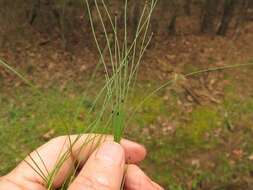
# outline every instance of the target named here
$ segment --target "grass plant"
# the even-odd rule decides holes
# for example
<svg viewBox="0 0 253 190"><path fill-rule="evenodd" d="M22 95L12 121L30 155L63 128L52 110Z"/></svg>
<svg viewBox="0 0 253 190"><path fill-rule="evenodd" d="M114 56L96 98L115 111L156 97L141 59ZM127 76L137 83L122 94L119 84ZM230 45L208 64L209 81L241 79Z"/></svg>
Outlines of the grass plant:
<svg viewBox="0 0 253 190"><path fill-rule="evenodd" d="M253 65L252 63L233 65L206 69L186 74L176 75L172 80L168 81L146 96L136 107L129 109L128 106L134 92L134 88L137 74L141 61L152 38L152 34L149 33L149 29L151 17L158 0L150 0L145 2L141 14L133 40L130 42L130 33L128 29L128 18L127 14L128 0L125 0L124 7L124 30L122 36L118 24L119 16L111 11L104 0L101 0L99 5L98 0L94 0L95 6L103 32L104 39L101 42L97 35L89 2L88 0L82 0L83 5L87 8L88 15L90 20L91 31L98 51L99 59L100 60L91 78L91 82L96 75L98 67L103 66L105 72L104 81L104 85L98 93L94 101L87 112L88 117L91 122L84 128L83 133L91 134L84 142L80 150L85 147L89 143L96 147L104 140L104 134L110 134L114 137L114 141L119 142L123 137L125 128L136 112L140 108L142 104L155 94L165 87L183 79L207 72L212 72L221 70ZM43 180L49 190L56 190L53 185L55 176L58 174L63 164L72 155L72 147L83 137L79 134L73 141L70 137L71 126L65 123L63 119L59 116L59 120L64 124L69 139L65 142L69 144L69 149L61 154L53 171L48 171L43 160L37 151L36 154L40 161L38 164L31 155L28 156L29 160L27 163ZM29 80L6 63L0 60L0 65L14 73L37 92L42 95L42 93ZM62 190L67 189L69 185L77 174L80 163L76 160L76 164L71 174L60 189ZM74 114L73 120L73 124L77 123L78 118L83 102L86 98L88 89L93 83L89 83L85 92ZM99 128L102 133L99 135L94 135ZM99 112L97 108L94 114L94 109L99 106ZM108 33L112 30L112 36ZM109 60L105 59L109 56ZM108 20L109 24L105 22ZM104 17L106 14L106 20Z"/></svg>
<svg viewBox="0 0 253 190"><path fill-rule="evenodd" d="M125 0L124 7L124 37L121 38L118 26L118 15L111 13L104 0L100 0L100 6L97 0L94 1L96 10L99 17L100 23L103 29L103 33L105 40L105 48L101 49L102 45L97 36L95 27L93 21L90 4L88 0L82 0L83 5L87 8L91 29L98 52L99 53L100 61L96 68L103 64L105 75L105 84L98 94L88 113L91 116L95 107L100 107L100 111L96 113L93 121L84 129L83 133L91 134L85 141L82 146L84 149L88 142L97 146L104 138L103 134L109 133L113 135L115 141L119 143L122 138L125 126L125 122L127 117L127 113L126 109L128 102L128 98L142 58L151 40L152 36L148 35L151 16L157 3L157 0L151 0L145 2L139 22L132 42L129 42L128 19L127 11L128 5L128 0ZM72 147L83 137L79 134L75 140L68 138L69 149L61 154L53 171L48 171L44 162L38 152L35 153L41 163L37 163L35 158L29 155L26 162L43 180L49 190L55 189L53 185L55 176L58 174L61 167L64 163L71 155ZM35 86L20 73L3 61L0 61L1 65L15 74L40 94L42 94ZM66 180L61 189L66 189L73 180L81 163L76 162L76 166L68 179ZM77 117L81 108L82 102L81 102L74 115L73 120L77 120ZM98 128L102 128L100 135L94 135L94 133ZM105 22L105 18L103 18L102 14L106 16L109 21L109 27ZM66 132L70 131L71 126L65 125L66 129ZM113 31L112 38L109 34L109 30ZM107 53L109 58L108 64L106 59ZM109 65L112 68L112 72L108 70ZM93 77L97 74L95 69ZM63 119L59 118L64 123Z"/></svg>

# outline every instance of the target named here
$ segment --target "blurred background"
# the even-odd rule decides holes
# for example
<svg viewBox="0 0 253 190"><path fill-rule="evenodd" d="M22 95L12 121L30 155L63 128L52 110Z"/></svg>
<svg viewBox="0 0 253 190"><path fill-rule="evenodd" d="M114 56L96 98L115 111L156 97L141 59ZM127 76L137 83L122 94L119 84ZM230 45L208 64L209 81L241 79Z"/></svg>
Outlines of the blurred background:
<svg viewBox="0 0 253 190"><path fill-rule="evenodd" d="M93 38L86 8L81 0L0 0L0 59L5 61L32 82L43 91L43 98L37 94L13 73L0 66L0 176L9 171L32 150L55 136L66 134L65 128L58 118L62 117L67 125L72 125L71 119L93 72L99 59L97 50ZM144 103L128 127L125 137L141 142L147 147L149 154L142 166L144 170L167 189L176 190L251 190L253 185L253 66L248 66L213 72L207 72L187 78L180 82L164 88ZM149 46L140 67L137 82L135 98L130 102L134 107L153 90L174 77L204 69L228 65L253 63L253 0L159 0L151 21L150 33L154 34L152 42ZM77 122L71 130L72 133L81 133L87 121L86 116L87 111L92 105L95 95L102 85L104 73L102 67L93 81L87 97L82 103ZM129 0L127 25L129 32L129 41L133 39L144 3L150 2ZM112 14L117 15L119 30L124 27L124 0L108 0L106 2ZM90 0L92 14L98 40L104 43L104 35L95 6L94 1Z"/></svg>

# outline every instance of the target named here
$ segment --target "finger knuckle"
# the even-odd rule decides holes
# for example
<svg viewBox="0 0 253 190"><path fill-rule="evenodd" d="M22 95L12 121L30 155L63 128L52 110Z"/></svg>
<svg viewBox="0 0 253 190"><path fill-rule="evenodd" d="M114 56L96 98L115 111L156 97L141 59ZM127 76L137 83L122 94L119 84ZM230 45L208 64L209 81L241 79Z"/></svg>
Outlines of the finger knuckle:
<svg viewBox="0 0 253 190"><path fill-rule="evenodd" d="M100 175L95 176L85 175L81 175L77 181L77 183L81 184L83 186L92 190L115 190L117 189L110 184L112 183L109 183L109 180L103 177L103 178L98 176Z"/></svg>

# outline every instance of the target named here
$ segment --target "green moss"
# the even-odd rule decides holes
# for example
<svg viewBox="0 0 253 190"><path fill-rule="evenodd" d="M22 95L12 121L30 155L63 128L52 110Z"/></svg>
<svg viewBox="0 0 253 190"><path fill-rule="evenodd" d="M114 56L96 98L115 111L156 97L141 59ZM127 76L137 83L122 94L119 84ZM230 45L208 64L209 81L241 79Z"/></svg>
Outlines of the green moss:
<svg viewBox="0 0 253 190"><path fill-rule="evenodd" d="M216 127L218 127L217 126L219 119L217 112L217 111L207 107L200 107L193 111L192 116L192 120L190 125L189 126L193 132L193 136L198 137L204 133L205 132Z"/></svg>
<svg viewBox="0 0 253 190"><path fill-rule="evenodd" d="M231 122L239 125L243 122L246 127L252 128L253 124L252 118L253 114L253 98L250 98L252 97L242 99L236 98L231 98L227 97L224 102L223 105L224 113L227 113L227 119L231 120L229 121Z"/></svg>
<svg viewBox="0 0 253 190"><path fill-rule="evenodd" d="M154 122L161 113L165 113L166 112L166 108L164 102L162 98L156 95L153 96L143 103L138 111L137 116L135 115L133 116L134 118L137 122L139 126L143 127ZM132 99L129 101L132 107L134 108L138 107L145 97L143 94L143 96L139 94Z"/></svg>
<svg viewBox="0 0 253 190"><path fill-rule="evenodd" d="M246 113L251 113L252 115L253 111L253 98L249 98L251 99L246 100L244 104L243 105L243 112Z"/></svg>
<svg viewBox="0 0 253 190"><path fill-rule="evenodd" d="M241 99L237 96L235 88L232 84L226 90L225 102L215 107L209 106L201 106L195 107L192 113L184 113L182 108L176 104L180 93L169 94L169 100L165 102L161 95L157 95L153 96L141 106L137 113L133 115L133 119L142 127L150 126L150 124L157 124L157 133L146 136L142 134L143 129L139 127L136 131L132 128L128 128L132 138L139 142L142 141L147 147L149 154L143 165L144 168L152 178L162 184L167 189L177 190L192 189L198 189L201 184L227 184L232 180L233 175L246 176L253 169L248 162L244 160L235 167L231 166L227 157L224 155L217 159L224 150L220 150L217 144L217 139L212 132L218 127L222 129L222 136L226 139L231 138L232 132L222 128L225 113L228 112L228 118L233 124L238 123L246 126L239 135L243 139L244 149L248 156L253 150L252 130L253 101L252 97ZM27 93L17 92L14 100L10 100L10 97L1 97L0 100L1 107L0 112L0 143L6 146L1 147L0 162L6 164L0 165L0 175L5 173L11 169L33 149L46 141L41 137L50 130L54 129L53 137L67 133L66 126L71 126L70 133L80 133L84 132L97 110L94 110L89 116L88 111L93 105L93 98L88 98L81 102L81 96L73 88L74 93L73 96L69 96L69 92L63 93L56 90L48 90L44 98ZM218 152L214 159L217 166L212 170L213 175L203 168L196 168L189 165L189 159L194 158L198 159L201 154L206 154L213 151ZM175 122L175 133L171 134L164 134L157 121L158 116L166 117L170 121ZM129 100L129 107L136 107L148 93L138 90L133 98ZM76 109L81 104L81 109L77 120L73 121L73 118L76 114ZM101 131L101 125L97 124L96 133ZM187 186L185 182L190 183L191 187ZM182 117L188 119L183 121Z"/></svg>
<svg viewBox="0 0 253 190"><path fill-rule="evenodd" d="M210 132L214 129L219 127L221 122L221 119L218 114L216 109L203 106L200 106L193 111L190 117L191 117L191 122L187 123L185 127L179 131L179 136L185 140L188 143L196 145L201 144L206 141L205 138L205 134L209 133Z"/></svg>
<svg viewBox="0 0 253 190"><path fill-rule="evenodd" d="M232 84L228 84L230 85L226 85L224 88L225 97L226 97L229 98L227 97L232 98L236 98L236 87Z"/></svg>
<svg viewBox="0 0 253 190"><path fill-rule="evenodd" d="M27 155L29 152L45 142L44 135L50 131L54 132L49 136L52 137L70 133L74 134L77 133L82 133L86 130L88 120L86 120L87 112L86 105L83 105L80 110L84 118L75 120L73 119L77 115L76 110L80 103L80 97L70 98L62 95L59 91L49 90L47 94L43 97L28 93L17 92L15 99L7 98L7 102L2 102L0 114L0 144L5 145L1 147L0 161L7 164L0 166L0 175L5 173L8 171ZM70 130L66 130L68 126ZM95 130L99 132L99 129Z"/></svg>

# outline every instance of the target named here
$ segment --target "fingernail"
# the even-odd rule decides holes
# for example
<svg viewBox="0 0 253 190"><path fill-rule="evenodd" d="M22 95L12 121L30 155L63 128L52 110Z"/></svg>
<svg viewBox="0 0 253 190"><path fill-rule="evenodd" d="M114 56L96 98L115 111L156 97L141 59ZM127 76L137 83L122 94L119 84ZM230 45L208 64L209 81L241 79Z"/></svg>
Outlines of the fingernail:
<svg viewBox="0 0 253 190"><path fill-rule="evenodd" d="M96 158L102 161L104 161L111 164L115 164L117 165L121 164L124 157L124 152L122 147L118 143L112 142L107 142L109 143L105 143L99 147L98 151L96 155Z"/></svg>

